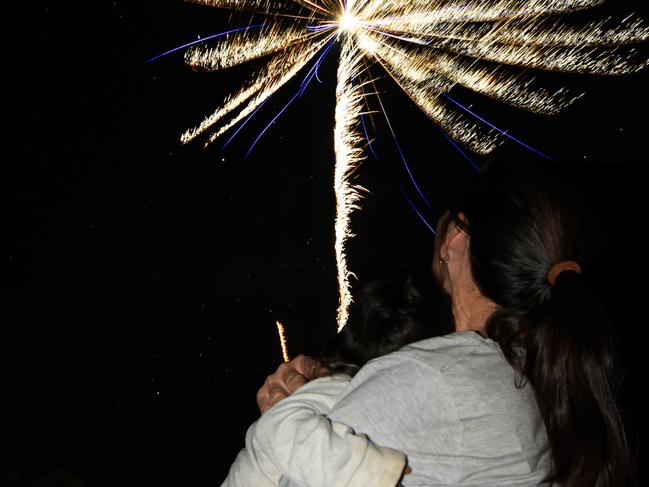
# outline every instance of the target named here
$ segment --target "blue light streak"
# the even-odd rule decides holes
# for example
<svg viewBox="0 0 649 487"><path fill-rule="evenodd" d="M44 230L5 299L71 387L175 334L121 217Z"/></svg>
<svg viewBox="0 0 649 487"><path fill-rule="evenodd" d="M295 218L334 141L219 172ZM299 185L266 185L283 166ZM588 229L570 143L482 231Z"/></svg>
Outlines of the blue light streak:
<svg viewBox="0 0 649 487"><path fill-rule="evenodd" d="M333 23L326 23L319 25L315 26L311 26L307 25L306 28L309 32L317 32L327 30L327 29L331 29L337 27L337 24Z"/></svg>
<svg viewBox="0 0 649 487"><path fill-rule="evenodd" d="M406 160L402 150L395 133L390 122L380 97L377 93L377 98L382 110L396 146L401 159L411 180L411 181L422 199L431 210L432 206L427 199L420 188L415 179Z"/></svg>
<svg viewBox="0 0 649 487"><path fill-rule="evenodd" d="M361 113L360 115L361 123L366 140L371 153L374 158L378 160L379 159L375 151L374 150L373 146L369 137L366 125L363 114Z"/></svg>
<svg viewBox="0 0 649 487"><path fill-rule="evenodd" d="M361 127L362 125L364 135L371 153L374 158L374 159L378 160L379 159L373 147L370 139L368 133L363 113L362 114L362 110L360 113ZM355 77L352 80L353 85L357 85L358 83Z"/></svg>
<svg viewBox="0 0 649 487"><path fill-rule="evenodd" d="M425 217L423 216L409 197L401 185L402 184L398 184L399 187L403 195L408 203L415 212L420 219L426 226L435 236L436 232L433 227L429 224Z"/></svg>
<svg viewBox="0 0 649 487"><path fill-rule="evenodd" d="M300 86L299 95L301 97L309 82L311 81L313 72L317 72L318 68L323 61L325 57L331 49L337 37L331 39L321 55L316 61L307 74L305 78L302 82Z"/></svg>
<svg viewBox="0 0 649 487"><path fill-rule="evenodd" d="M435 127L447 140L460 154L464 159L468 161L475 170L479 170L480 168L474 160L444 131L435 124L433 124Z"/></svg>
<svg viewBox="0 0 649 487"><path fill-rule="evenodd" d="M318 66L321 64L333 45L336 38L333 38L328 44L321 56L318 59L312 68L308 72L299 89L296 93L273 118L260 133L250 146L244 158L247 158L256 144L264 134L279 117L296 99L300 98L316 74Z"/></svg>
<svg viewBox="0 0 649 487"><path fill-rule="evenodd" d="M236 131L232 134L221 148L221 150L225 149L230 143L234 138L243 128L248 122L261 108L269 99L270 97L262 101L258 107L249 115L245 119L239 126Z"/></svg>
<svg viewBox="0 0 649 487"><path fill-rule="evenodd" d="M491 123L479 115L463 105L446 93L442 91L433 85L433 88L444 97L466 112L498 132L522 146L546 159L554 161L555 159L547 155L532 147Z"/></svg>
<svg viewBox="0 0 649 487"><path fill-rule="evenodd" d="M166 55L182 49L192 45L206 41L211 39L238 32L255 28L263 27L266 24L258 24L245 27L241 27L227 31L215 34L187 43L155 56L151 58L144 63L146 64Z"/></svg>

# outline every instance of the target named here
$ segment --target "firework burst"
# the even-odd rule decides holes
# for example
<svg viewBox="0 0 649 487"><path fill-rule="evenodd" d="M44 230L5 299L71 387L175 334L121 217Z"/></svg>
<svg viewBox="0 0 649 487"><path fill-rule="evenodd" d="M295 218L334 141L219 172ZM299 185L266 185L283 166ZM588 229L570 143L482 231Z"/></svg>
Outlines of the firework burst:
<svg viewBox="0 0 649 487"><path fill-rule="evenodd" d="M335 246L339 284L338 327L344 326L351 297L350 276L345 257L345 240L351 236L350 213L358 207L360 187L354 184L354 171L363 158L364 141L358 129L368 93L365 88L374 80L368 70L372 64L380 66L429 118L458 143L476 153L487 154L508 137L522 143L457 102L448 93L457 85L517 108L540 114L556 114L576 99L565 89L550 91L539 85L529 73L533 70L612 75L632 73L646 67L647 61L638 58L632 45L649 40L649 28L641 20L630 17L617 21L606 19L581 25L566 24L563 16L601 4L602 0L245 0L187 0L193 3L264 17L263 23L235 29L211 46L195 45L186 50L185 61L196 70L216 71L257 59L264 59L264 65L245 85L232 92L215 111L202 122L182 135L184 144L208 132L207 144L237 125L242 125L286 82L311 65L294 99L303 92L334 42L340 41L334 134L336 161L334 184L336 199Z"/></svg>

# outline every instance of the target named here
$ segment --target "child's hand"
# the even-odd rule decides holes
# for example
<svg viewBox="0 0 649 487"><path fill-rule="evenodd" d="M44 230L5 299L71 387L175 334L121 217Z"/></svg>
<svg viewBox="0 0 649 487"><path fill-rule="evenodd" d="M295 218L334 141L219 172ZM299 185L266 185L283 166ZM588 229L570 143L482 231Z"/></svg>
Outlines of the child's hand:
<svg viewBox="0 0 649 487"><path fill-rule="evenodd" d="M311 380L329 374L329 369L320 362L310 357L304 355L300 355L286 363L282 363L274 373L268 376L264 384L259 390L256 397L258 406L262 414L277 402L293 393L297 389Z"/></svg>

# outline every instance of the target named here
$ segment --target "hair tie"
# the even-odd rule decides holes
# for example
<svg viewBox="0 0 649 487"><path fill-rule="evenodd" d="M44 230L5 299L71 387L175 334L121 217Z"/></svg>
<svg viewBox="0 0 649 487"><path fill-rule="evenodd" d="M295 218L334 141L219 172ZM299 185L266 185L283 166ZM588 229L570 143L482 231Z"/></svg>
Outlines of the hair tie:
<svg viewBox="0 0 649 487"><path fill-rule="evenodd" d="M554 265L550 270L547 277L548 282L552 285L555 285L557 277L561 273L565 271L572 271L581 274L581 267L577 262L573 261L561 261Z"/></svg>

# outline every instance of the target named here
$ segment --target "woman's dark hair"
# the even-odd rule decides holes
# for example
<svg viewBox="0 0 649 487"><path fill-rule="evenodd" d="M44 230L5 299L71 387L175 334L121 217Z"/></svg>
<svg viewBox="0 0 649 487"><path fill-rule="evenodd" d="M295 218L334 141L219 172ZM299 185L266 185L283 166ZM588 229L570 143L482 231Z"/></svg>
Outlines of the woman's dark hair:
<svg viewBox="0 0 649 487"><path fill-rule="evenodd" d="M632 484L632 461L616 399L617 378L614 337L606 311L587 283L586 279L593 245L602 239L593 232L592 209L579 196L579 188L568 183L566 169L549 163L544 166L528 164L496 163L479 174L472 187L450 212L450 219L469 234L472 276L483 294L501 307L488 319L487 335L498 342L511 365L533 386L541 414L545 422L554 460L551 480L565 486L626 486ZM566 260L579 262L584 273L565 271L559 274L553 286L548 280L548 273L555 264Z"/></svg>
<svg viewBox="0 0 649 487"><path fill-rule="evenodd" d="M346 362L361 366L371 359L396 350L410 343L427 338L444 335L454 331L453 318L450 303L450 298L434 279L431 273L416 273L405 271L395 271L371 280L361 287L351 308L347 324L324 348L322 355L327 362Z"/></svg>

